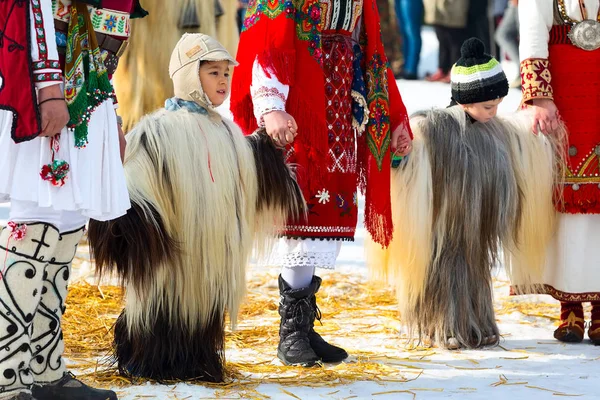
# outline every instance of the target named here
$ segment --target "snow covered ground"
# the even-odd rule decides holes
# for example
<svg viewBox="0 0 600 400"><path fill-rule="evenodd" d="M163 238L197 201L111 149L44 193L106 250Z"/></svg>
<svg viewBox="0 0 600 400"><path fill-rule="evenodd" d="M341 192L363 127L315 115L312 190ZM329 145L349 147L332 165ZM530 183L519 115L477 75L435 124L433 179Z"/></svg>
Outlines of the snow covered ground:
<svg viewBox="0 0 600 400"><path fill-rule="evenodd" d="M224 393L221 389L190 384L162 385L147 384L117 389L122 400L147 399L269 398L274 399L441 399L454 398L499 400L504 399L552 399L565 396L575 396L585 399L600 398L600 347L594 347L587 342L577 345L566 345L559 343L552 338L555 322L556 302L547 297L533 296L528 298L508 299L508 286L502 271L498 271L495 287L499 326L503 336L500 347L486 350L451 352L436 349L412 351L405 348L399 325L386 319L384 323L397 332L397 336L380 334L366 335L359 340L345 337L344 332L362 329L375 316L358 319L340 329L333 339L351 353L348 363L361 362L352 352L372 352L372 359L401 371L396 382L375 379L330 387L311 387L303 384L301 379L294 385L281 385L276 383L260 384L257 376L253 394L243 390ZM417 81L399 81L399 87L409 112L436 106L443 107L449 103L450 85ZM338 271L353 275L358 284L367 280L363 251L366 230L360 225L355 243L344 243L340 257ZM420 72L434 71L436 66L437 42L431 30L424 30L423 61ZM520 92L513 89L501 106L501 112L514 111L519 104ZM252 354L252 349L237 348L227 352L227 360L233 363ZM8 209L6 204L0 204L0 223L8 217ZM269 354L261 354L261 360L265 358L276 364L276 348ZM240 329L253 329L241 320ZM527 306L527 302L538 303L539 309ZM253 272L276 274L276 270ZM337 366L325 366L333 371ZM264 321L273 324L277 321Z"/></svg>

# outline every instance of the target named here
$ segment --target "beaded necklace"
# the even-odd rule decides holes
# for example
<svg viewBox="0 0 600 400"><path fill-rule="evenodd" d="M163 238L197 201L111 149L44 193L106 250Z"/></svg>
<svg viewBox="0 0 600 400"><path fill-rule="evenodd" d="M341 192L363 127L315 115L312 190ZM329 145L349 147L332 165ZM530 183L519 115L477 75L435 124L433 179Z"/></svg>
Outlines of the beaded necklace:
<svg viewBox="0 0 600 400"><path fill-rule="evenodd" d="M579 5L582 17L582 21L575 21L568 16L564 0L557 0L559 11L565 24L572 26L568 35L569 39L574 46L587 51L592 51L600 49L600 6L595 20L588 19L588 15L584 0L579 0Z"/></svg>
<svg viewBox="0 0 600 400"><path fill-rule="evenodd" d="M564 22L567 24L573 25L580 21L575 21L569 17L566 11L566 7L564 1L565 0L558 0L558 5L559 11ZM583 20L587 20L587 9L584 0L579 0L579 5L581 13ZM596 17L597 21L600 21L600 8L599 6L597 18Z"/></svg>

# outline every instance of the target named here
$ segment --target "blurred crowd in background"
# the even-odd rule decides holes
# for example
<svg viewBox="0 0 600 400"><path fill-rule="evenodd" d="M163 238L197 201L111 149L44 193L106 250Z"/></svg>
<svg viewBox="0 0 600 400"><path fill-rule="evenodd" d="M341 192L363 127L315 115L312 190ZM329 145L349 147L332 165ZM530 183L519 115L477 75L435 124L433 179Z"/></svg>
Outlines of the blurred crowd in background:
<svg viewBox="0 0 600 400"><path fill-rule="evenodd" d="M518 22L517 0L377 0L381 21L381 28L387 55L397 79L415 80L420 79L437 82L449 82L451 65L460 57L460 48L463 41L470 37L477 37L485 43L487 51L498 59L519 63L518 46L519 27ZM234 52L237 45L237 36L242 31L244 18L251 0L209 0L213 6L214 21L212 25L200 30L216 36L229 50ZM424 26L431 26L435 31L439 44L438 67L437 71L426 71L419 74L419 65L422 46L421 31ZM520 79L516 79L510 86L520 87Z"/></svg>

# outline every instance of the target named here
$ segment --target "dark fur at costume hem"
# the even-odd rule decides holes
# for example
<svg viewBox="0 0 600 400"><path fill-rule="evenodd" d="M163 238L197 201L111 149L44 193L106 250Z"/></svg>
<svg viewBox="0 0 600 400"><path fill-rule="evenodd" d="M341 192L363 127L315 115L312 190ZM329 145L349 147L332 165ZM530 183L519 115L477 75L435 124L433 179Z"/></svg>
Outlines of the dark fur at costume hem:
<svg viewBox="0 0 600 400"><path fill-rule="evenodd" d="M224 313L220 310L215 310L213 317L208 325L204 327L197 327L192 334L183 322L174 322L172 317L168 318L164 311L159 310L152 313L155 317L154 323L148 330L138 327L128 329L124 312L120 315L115 325L114 356L120 373L125 376L146 378L160 381L181 380L196 380L210 382L222 382L224 378L224 340L225 336L224 325Z"/></svg>
<svg viewBox="0 0 600 400"><path fill-rule="evenodd" d="M354 237L331 236L325 237L303 236L292 235L282 234L284 235L280 235L280 237L284 238L300 240L310 240L317 241L315 240L326 241L343 241L354 242Z"/></svg>
<svg viewBox="0 0 600 400"><path fill-rule="evenodd" d="M145 284L152 279L152 266L161 265L163 261L174 258L178 250L175 240L166 233L161 217L151 204L146 205L152 212L156 224L147 218L139 205L134 203L125 215L114 220L103 222L91 220L89 224L88 235L92 257L95 258L96 270L100 278L105 273L110 273L116 270L122 282L130 282L138 288L143 288Z"/></svg>
<svg viewBox="0 0 600 400"><path fill-rule="evenodd" d="M303 196L300 188L289 168L286 165L283 151L275 146L273 142L264 129L260 129L253 134L247 137L253 153L257 172L258 192L256 208L259 213L265 209L272 209L272 208L284 210L286 214L293 218L297 218L305 214L305 210Z"/></svg>

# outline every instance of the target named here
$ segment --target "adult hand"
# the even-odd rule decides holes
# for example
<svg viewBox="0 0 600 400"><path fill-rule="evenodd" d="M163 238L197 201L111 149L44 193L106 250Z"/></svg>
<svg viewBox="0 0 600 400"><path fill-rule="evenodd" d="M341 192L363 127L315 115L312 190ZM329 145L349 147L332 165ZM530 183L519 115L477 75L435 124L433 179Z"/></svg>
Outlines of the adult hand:
<svg viewBox="0 0 600 400"><path fill-rule="evenodd" d="M391 145L392 151L399 155L403 157L407 155L411 152L412 148L412 141L406 124L400 124L392 133L392 140Z"/></svg>
<svg viewBox="0 0 600 400"><path fill-rule="evenodd" d="M43 88L38 91L38 101L41 118L41 132L39 136L52 137L60 133L62 129L66 126L70 118L63 92L59 84Z"/></svg>
<svg viewBox="0 0 600 400"><path fill-rule="evenodd" d="M267 133L277 145L282 147L292 143L297 135L298 127L294 118L284 111L273 111L263 115L264 124Z"/></svg>
<svg viewBox="0 0 600 400"><path fill-rule="evenodd" d="M538 128L542 133L547 135L553 133L559 127L559 112L553 100L547 99L537 99L533 100L534 118L532 129L534 134L538 134Z"/></svg>

